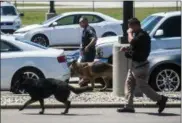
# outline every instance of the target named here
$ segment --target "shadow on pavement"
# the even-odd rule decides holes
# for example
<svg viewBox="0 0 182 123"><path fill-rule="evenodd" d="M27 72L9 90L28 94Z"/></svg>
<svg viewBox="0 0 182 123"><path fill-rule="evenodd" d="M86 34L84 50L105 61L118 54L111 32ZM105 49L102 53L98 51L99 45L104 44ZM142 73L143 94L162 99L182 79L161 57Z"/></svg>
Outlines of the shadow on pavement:
<svg viewBox="0 0 182 123"><path fill-rule="evenodd" d="M49 113L42 114L36 113L22 113L25 115L38 115L43 116L43 115L47 116L45 115L49 116L47 115L52 116L97 116L102 114L66 114L64 115L60 113L61 114Z"/></svg>
<svg viewBox="0 0 182 123"><path fill-rule="evenodd" d="M171 116L180 116L180 114L170 113L160 113L162 114L156 113L145 113L149 115L162 116L168 116L166 117Z"/></svg>
<svg viewBox="0 0 182 123"><path fill-rule="evenodd" d="M160 113L150 113L146 112L148 113L144 112L136 112L139 113L146 114L156 116L167 116L165 117L174 116L182 116L180 114L170 113L164 113L158 114Z"/></svg>

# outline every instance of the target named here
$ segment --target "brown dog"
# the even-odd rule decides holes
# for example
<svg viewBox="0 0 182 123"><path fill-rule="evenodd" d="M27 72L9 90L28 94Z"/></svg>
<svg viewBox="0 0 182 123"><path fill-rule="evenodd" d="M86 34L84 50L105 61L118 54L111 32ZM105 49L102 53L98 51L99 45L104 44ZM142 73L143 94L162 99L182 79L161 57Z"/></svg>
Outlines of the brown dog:
<svg viewBox="0 0 182 123"><path fill-rule="evenodd" d="M107 63L97 62L89 62L81 63L77 63L77 61L73 61L70 66L71 74L71 76L80 76L78 77L89 79L91 83L92 88L94 89L95 85L95 79L97 78L101 78L99 77L103 78L104 82L105 82L105 86L99 91L103 91L107 89L109 85L109 83L112 78L112 65Z"/></svg>

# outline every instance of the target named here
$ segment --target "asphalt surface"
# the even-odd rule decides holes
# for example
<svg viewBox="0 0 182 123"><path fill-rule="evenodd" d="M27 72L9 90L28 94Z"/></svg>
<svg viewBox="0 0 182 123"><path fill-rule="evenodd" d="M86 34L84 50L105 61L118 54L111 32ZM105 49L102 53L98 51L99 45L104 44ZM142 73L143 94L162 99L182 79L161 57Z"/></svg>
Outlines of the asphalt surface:
<svg viewBox="0 0 182 123"><path fill-rule="evenodd" d="M59 123L180 123L180 108L169 108L164 110L163 114L159 115L158 116L157 109L158 108L136 108L136 113L117 113L115 108L83 108L80 109L76 108L70 109L70 111L68 115L63 115L59 114L65 109L61 108L63 109L49 109L45 110L45 114L44 115L40 115L38 114L39 110L37 109L25 109L24 111L20 112L17 110L1 110L1 122L4 123L52 123L50 122Z"/></svg>

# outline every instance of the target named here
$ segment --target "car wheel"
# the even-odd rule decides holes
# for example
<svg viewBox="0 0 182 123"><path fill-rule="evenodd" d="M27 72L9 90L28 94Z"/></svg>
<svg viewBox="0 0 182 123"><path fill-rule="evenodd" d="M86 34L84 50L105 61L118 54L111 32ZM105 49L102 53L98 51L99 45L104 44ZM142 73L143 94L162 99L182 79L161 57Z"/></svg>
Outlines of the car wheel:
<svg viewBox="0 0 182 123"><path fill-rule="evenodd" d="M33 36L33 37L31 41L38 44L48 47L49 46L49 42L47 37L46 36L42 34L40 34Z"/></svg>
<svg viewBox="0 0 182 123"><path fill-rule="evenodd" d="M163 66L158 68L153 72L153 76L152 74L150 84L156 91L169 92L174 91L178 91L180 89L181 83L180 69L175 67L176 66Z"/></svg>
<svg viewBox="0 0 182 123"><path fill-rule="evenodd" d="M18 85L14 86L17 81L19 81L20 77L20 75L25 74L25 75L27 78L36 79L45 78L43 74L39 71L34 69L25 69L27 70L23 70L16 73L13 78L11 87L11 91L16 94L22 94L26 93L25 90L20 90L16 88L13 87L18 87L16 86Z"/></svg>
<svg viewBox="0 0 182 123"><path fill-rule="evenodd" d="M116 36L116 34L112 32L106 32L108 33L104 33L102 37L107 37L112 36Z"/></svg>

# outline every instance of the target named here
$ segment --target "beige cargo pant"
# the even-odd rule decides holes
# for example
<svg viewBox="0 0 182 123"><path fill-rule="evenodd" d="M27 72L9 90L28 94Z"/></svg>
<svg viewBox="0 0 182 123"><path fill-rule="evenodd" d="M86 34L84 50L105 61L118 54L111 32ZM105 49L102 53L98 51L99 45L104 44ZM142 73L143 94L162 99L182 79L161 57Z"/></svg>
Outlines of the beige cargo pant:
<svg viewBox="0 0 182 123"><path fill-rule="evenodd" d="M147 63L148 61L140 63L132 61L130 61L130 66L127 77L125 83L125 95L127 102L126 106L124 107L129 108L133 108L131 109L135 108L133 106L133 101L134 93L136 85L138 86L141 91L142 92L148 97L152 100L154 101L158 101L161 100L161 96L154 91L148 84L149 72L149 63Z"/></svg>

